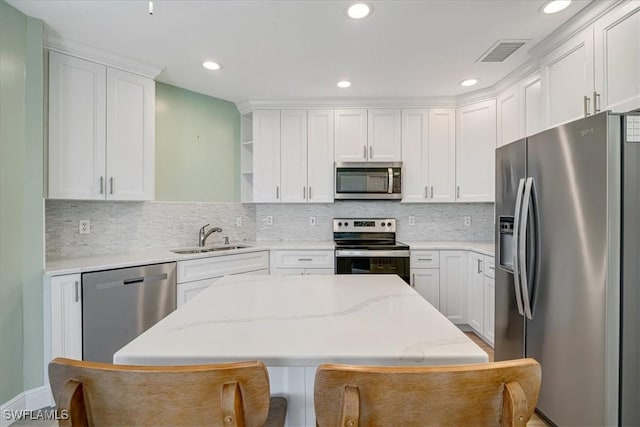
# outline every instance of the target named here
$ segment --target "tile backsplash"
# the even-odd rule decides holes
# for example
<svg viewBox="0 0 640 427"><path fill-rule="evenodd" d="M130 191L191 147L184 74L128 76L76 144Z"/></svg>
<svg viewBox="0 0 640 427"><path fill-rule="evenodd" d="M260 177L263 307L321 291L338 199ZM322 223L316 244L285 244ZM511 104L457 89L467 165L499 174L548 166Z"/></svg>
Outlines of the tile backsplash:
<svg viewBox="0 0 640 427"><path fill-rule="evenodd" d="M223 232L212 234L207 243L222 243L224 235L232 241L315 240L332 240L332 218L337 217L392 217L398 220L398 241L428 240L433 241L493 241L494 217L493 203L442 204L407 204L385 201L362 202L342 201L331 204L262 204L218 203L72 201L71 201L46 200L46 259L74 257L141 251L146 249L196 246L198 229L206 223L223 228ZM78 234L79 220L90 220L91 234ZM464 216L471 216L471 226L464 226ZM409 216L415 217L415 225L409 226ZM235 226L237 217L241 217L242 227ZM273 225L267 225L267 216L273 217ZM310 217L315 217L315 225L310 225Z"/></svg>

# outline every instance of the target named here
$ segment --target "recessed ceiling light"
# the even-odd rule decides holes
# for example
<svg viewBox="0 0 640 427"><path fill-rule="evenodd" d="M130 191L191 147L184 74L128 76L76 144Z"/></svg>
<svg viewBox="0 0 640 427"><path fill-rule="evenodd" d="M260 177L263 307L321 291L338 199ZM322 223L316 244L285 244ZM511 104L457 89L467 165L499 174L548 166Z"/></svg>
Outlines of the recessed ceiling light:
<svg viewBox="0 0 640 427"><path fill-rule="evenodd" d="M561 11L567 8L571 4L571 0L552 0L545 3L542 7L542 11L546 14L553 14Z"/></svg>
<svg viewBox="0 0 640 427"><path fill-rule="evenodd" d="M371 6L365 3L356 3L349 7L347 12L349 17L356 19L361 19L366 17L370 14L371 10Z"/></svg>
<svg viewBox="0 0 640 427"><path fill-rule="evenodd" d="M222 67L221 65L215 62L211 61L204 61L202 65L205 69L216 71L221 69Z"/></svg>
<svg viewBox="0 0 640 427"><path fill-rule="evenodd" d="M472 86L478 83L478 79L472 78L471 79L467 79L460 82L460 85L466 87Z"/></svg>
<svg viewBox="0 0 640 427"><path fill-rule="evenodd" d="M343 80L338 82L337 85L340 88L347 88L351 86L351 82L349 81Z"/></svg>

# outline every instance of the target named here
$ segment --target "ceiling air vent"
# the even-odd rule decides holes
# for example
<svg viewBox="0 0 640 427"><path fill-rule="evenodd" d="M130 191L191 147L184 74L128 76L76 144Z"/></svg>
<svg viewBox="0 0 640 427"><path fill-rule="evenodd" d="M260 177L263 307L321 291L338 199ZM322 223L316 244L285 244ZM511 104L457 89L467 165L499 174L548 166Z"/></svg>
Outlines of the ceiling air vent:
<svg viewBox="0 0 640 427"><path fill-rule="evenodd" d="M477 62L502 62L505 60L521 47L529 40L499 40L486 52L481 57Z"/></svg>

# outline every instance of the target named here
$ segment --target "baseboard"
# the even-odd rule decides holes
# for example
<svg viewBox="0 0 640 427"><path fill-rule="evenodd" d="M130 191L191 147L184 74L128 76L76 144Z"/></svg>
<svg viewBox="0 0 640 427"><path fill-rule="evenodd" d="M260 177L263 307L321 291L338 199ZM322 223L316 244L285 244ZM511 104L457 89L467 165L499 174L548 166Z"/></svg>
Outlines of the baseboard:
<svg viewBox="0 0 640 427"><path fill-rule="evenodd" d="M46 407L51 406L52 404L50 389L48 385L44 385L39 387L28 390L19 394L7 402L0 405L0 427L5 427L14 422L9 415L13 411L35 410Z"/></svg>

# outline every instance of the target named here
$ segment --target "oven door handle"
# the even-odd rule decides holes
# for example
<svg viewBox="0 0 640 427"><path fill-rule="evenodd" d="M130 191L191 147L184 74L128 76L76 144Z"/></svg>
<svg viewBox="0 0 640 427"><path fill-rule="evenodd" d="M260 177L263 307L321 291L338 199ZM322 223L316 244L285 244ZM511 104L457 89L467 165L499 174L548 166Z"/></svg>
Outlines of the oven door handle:
<svg viewBox="0 0 640 427"><path fill-rule="evenodd" d="M410 250L361 250L341 249L335 251L335 256L338 257L390 257L388 258L409 257L410 255Z"/></svg>

